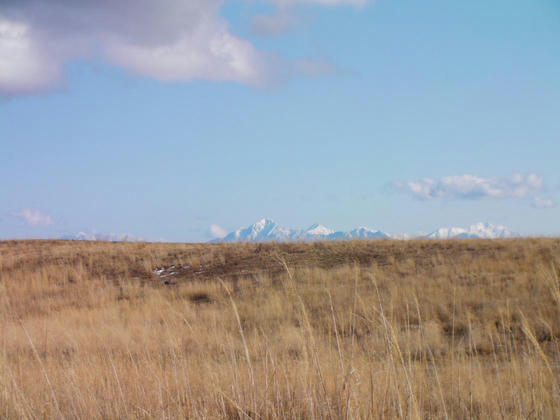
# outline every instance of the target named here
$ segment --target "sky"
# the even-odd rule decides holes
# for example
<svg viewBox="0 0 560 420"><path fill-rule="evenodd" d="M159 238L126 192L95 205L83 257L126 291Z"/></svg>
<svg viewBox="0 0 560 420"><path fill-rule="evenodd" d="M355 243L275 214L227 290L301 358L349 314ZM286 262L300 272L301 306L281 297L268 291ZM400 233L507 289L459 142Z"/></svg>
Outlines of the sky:
<svg viewBox="0 0 560 420"><path fill-rule="evenodd" d="M206 241L267 216L290 228L304 228L316 222L341 231L363 225L389 232L429 232L444 226L467 226L481 221L503 225L520 234L553 235L560 233L560 117L560 3L555 0L509 0L454 2L446 0L121 0L0 0L0 238L52 238L79 233L134 235L151 240Z"/></svg>

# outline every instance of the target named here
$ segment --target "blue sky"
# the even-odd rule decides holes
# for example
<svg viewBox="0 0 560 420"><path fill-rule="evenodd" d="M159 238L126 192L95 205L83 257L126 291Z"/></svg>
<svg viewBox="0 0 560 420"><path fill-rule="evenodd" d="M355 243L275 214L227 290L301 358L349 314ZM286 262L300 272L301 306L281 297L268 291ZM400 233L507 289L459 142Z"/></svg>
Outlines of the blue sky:
<svg viewBox="0 0 560 420"><path fill-rule="evenodd" d="M443 226L467 226L479 221L501 224L523 234L559 234L560 173L557 162L560 155L560 4L552 0L529 0L449 2L441 0L309 1L236 1L202 0L121 2L118 11L110 0L75 3L65 0L42 0L8 1L0 9L0 138L1 154L0 237L53 237L85 231L129 233L151 239L200 242L211 238L210 226L216 224L229 231L267 216L288 227L303 228L316 222L342 230L364 225L390 232L427 232Z"/></svg>

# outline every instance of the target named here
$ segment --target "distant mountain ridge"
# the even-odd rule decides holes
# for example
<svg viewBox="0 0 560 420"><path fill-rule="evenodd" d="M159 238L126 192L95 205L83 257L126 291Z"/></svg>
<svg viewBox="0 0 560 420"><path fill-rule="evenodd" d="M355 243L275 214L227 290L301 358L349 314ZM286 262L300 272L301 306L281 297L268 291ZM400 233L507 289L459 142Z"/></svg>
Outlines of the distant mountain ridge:
<svg viewBox="0 0 560 420"><path fill-rule="evenodd" d="M277 241L281 242L290 241L307 241L326 240L349 239L376 239L389 238L388 235L380 231L376 231L363 227L346 232L335 231L319 224L315 224L306 229L290 229L282 227L270 219L264 218L245 228L238 229L230 233L221 239L213 240L216 242L256 242Z"/></svg>
<svg viewBox="0 0 560 420"><path fill-rule="evenodd" d="M472 225L468 229L455 227L449 228L441 228L427 235L426 238L431 239L469 238L486 238L490 239L518 237L518 234L510 231L507 227L499 225L498 226L482 222Z"/></svg>
<svg viewBox="0 0 560 420"><path fill-rule="evenodd" d="M398 240L417 239L462 239L475 238L484 239L511 238L521 236L504 226L485 223L476 223L467 228L457 227L444 227L427 234L392 234L362 226L348 231L336 231L320 224L314 224L306 229L290 229L281 226L271 219L264 218L247 227L238 229L221 238L214 239L210 242L278 242L356 240L392 239ZM66 235L58 238L65 240L119 242L145 242L147 239L130 234L103 234L94 231L90 233L82 232L72 235ZM153 240L158 243L164 240Z"/></svg>
<svg viewBox="0 0 560 420"><path fill-rule="evenodd" d="M271 219L264 218L247 227L238 229L228 234L224 238L212 240L215 242L272 242L305 241L367 239L411 239L416 238L437 239L484 238L489 239L518 237L519 235L502 226L498 226L487 223L478 223L466 228L455 227L441 228L427 235L392 235L379 230L375 230L365 227L360 227L347 232L333 230L319 224L314 224L306 229L294 229L284 228Z"/></svg>
<svg viewBox="0 0 560 420"><path fill-rule="evenodd" d="M134 235L125 233L123 234L117 234L113 233L107 234L102 234L94 232L92 233L81 232L71 235L65 235L60 237L60 239L65 240L88 241L118 242L146 242L145 238L138 237Z"/></svg>

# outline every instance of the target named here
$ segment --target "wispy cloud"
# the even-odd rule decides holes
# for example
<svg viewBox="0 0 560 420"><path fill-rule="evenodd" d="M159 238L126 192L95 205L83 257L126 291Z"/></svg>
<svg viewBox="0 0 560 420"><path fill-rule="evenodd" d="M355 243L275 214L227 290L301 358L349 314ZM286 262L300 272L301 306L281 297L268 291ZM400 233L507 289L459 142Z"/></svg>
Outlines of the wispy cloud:
<svg viewBox="0 0 560 420"><path fill-rule="evenodd" d="M323 59L302 59L296 60L293 64L294 70L295 72L314 77L331 75L345 73L342 69L331 61Z"/></svg>
<svg viewBox="0 0 560 420"><path fill-rule="evenodd" d="M551 208L556 207L557 203L555 202L551 199L539 197L535 197L532 203L533 207L541 209L546 208Z"/></svg>
<svg viewBox="0 0 560 420"><path fill-rule="evenodd" d="M225 0L189 0L167 1L139 0L83 0L79 1L59 0L3 0L0 15L0 93L14 95L45 90L62 80L64 63L73 59L99 58L141 75L167 82L187 81L191 80L228 81L252 85L273 84L284 77L285 67L297 72L298 66L273 54L259 50L249 41L233 34L229 29L229 22L221 15L221 7ZM258 32L271 34L280 33L295 24L296 18L286 11L273 15L256 17L254 26ZM267 0L283 11L297 3L313 3L321 5L348 4L358 6L365 4L366 0Z"/></svg>
<svg viewBox="0 0 560 420"><path fill-rule="evenodd" d="M477 199L489 197L494 198L522 198L531 197L543 189L544 183L542 177L532 173L533 174L515 174L509 177L499 178L486 178L469 174L457 175L444 177L440 179L424 178L420 180L403 182L397 180L393 185L398 189L404 191L421 200L428 200L440 198L459 199Z"/></svg>
<svg viewBox="0 0 560 420"><path fill-rule="evenodd" d="M285 7L290 5L301 4L311 4L315 3L316 4L327 5L329 6L346 4L355 6L360 7L364 6L372 0L272 0L268 2L274 3L280 6Z"/></svg>
<svg viewBox="0 0 560 420"><path fill-rule="evenodd" d="M28 208L26 208L14 213L13 212L13 216L17 217L23 220L26 225L31 226L46 226L54 224L53 220L50 216L42 214L39 210Z"/></svg>
<svg viewBox="0 0 560 420"><path fill-rule="evenodd" d="M297 16L285 10L281 10L271 14L259 14L254 17L251 25L253 32L259 35L270 37L278 36L287 32L294 28L300 22Z"/></svg>
<svg viewBox="0 0 560 420"><path fill-rule="evenodd" d="M210 224L209 231L210 235L214 238L218 238L220 239L226 236L228 232L223 228L220 226L216 224L212 224L211 226Z"/></svg>

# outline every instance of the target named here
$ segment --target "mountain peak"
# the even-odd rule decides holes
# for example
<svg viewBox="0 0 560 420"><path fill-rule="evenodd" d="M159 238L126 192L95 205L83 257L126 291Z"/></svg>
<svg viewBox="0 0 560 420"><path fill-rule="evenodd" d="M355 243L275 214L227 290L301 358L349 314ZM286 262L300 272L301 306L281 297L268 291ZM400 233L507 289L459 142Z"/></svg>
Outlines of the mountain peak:
<svg viewBox="0 0 560 420"><path fill-rule="evenodd" d="M247 227L239 229L225 236L222 241L227 242L260 242L265 241L286 240L290 232L278 226L278 224L271 219L263 218L262 219Z"/></svg>
<svg viewBox="0 0 560 420"><path fill-rule="evenodd" d="M276 225L276 221L275 223L272 219L264 218L262 218L251 226L253 229L260 230L264 229L265 227L274 226Z"/></svg>
<svg viewBox="0 0 560 420"><path fill-rule="evenodd" d="M311 225L308 229L306 229L305 233L309 235L329 235L335 232L333 230L328 228L323 225L315 223L315 224Z"/></svg>
<svg viewBox="0 0 560 420"><path fill-rule="evenodd" d="M257 225L275 224L277 223L272 219L268 218L263 218L254 224Z"/></svg>
<svg viewBox="0 0 560 420"><path fill-rule="evenodd" d="M357 239L386 239L391 237L387 234L378 230L376 231L365 226L361 226L352 230L348 234L350 238Z"/></svg>

